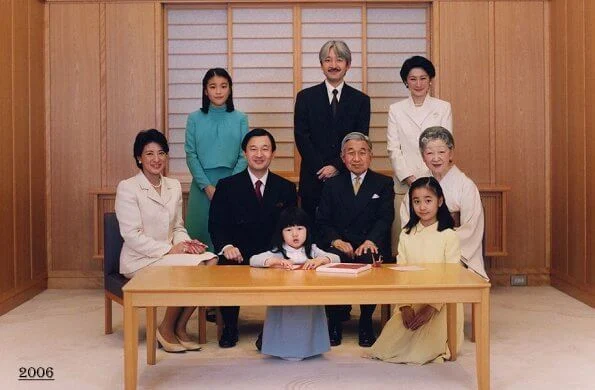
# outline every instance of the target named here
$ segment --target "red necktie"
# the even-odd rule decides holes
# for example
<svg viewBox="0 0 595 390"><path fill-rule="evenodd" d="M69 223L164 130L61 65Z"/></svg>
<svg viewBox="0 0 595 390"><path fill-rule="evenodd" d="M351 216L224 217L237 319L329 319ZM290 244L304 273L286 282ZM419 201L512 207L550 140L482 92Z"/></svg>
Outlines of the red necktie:
<svg viewBox="0 0 595 390"><path fill-rule="evenodd" d="M258 201L262 204L262 202L263 196L261 191L261 187L263 183L259 180L258 179L255 183L255 194Z"/></svg>

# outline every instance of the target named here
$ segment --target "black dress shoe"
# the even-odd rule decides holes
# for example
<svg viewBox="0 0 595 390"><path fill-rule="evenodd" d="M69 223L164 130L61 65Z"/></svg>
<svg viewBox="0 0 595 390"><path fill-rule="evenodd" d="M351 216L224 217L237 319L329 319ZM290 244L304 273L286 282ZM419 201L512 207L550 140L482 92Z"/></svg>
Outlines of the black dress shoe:
<svg viewBox="0 0 595 390"><path fill-rule="evenodd" d="M364 347L370 347L375 343L376 339L376 337L372 328L370 327L360 327L359 332L359 346Z"/></svg>
<svg viewBox="0 0 595 390"><path fill-rule="evenodd" d="M263 334L264 333L260 332L257 339L255 343L255 345L258 351L261 351L262 349L262 340Z"/></svg>
<svg viewBox="0 0 595 390"><path fill-rule="evenodd" d="M216 308L207 308L206 313L206 320L207 322L216 323Z"/></svg>
<svg viewBox="0 0 595 390"><path fill-rule="evenodd" d="M219 346L222 348L230 348L235 346L238 340L238 332L237 328L225 327L224 326L222 333L222 335L219 341Z"/></svg>
<svg viewBox="0 0 595 390"><path fill-rule="evenodd" d="M341 344L342 338L342 326L341 322L337 321L338 322L329 322L329 327L328 325L329 333L330 345L333 346L337 346Z"/></svg>

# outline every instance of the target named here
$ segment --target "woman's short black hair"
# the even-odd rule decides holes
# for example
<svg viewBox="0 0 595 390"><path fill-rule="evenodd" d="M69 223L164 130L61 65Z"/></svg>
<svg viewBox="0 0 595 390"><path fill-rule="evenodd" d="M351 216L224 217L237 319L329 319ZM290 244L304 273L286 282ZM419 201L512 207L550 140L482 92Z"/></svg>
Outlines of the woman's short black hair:
<svg viewBox="0 0 595 390"><path fill-rule="evenodd" d="M276 143L274 138L272 134L265 129L261 128L254 128L254 129L248 132L244 137L241 144L242 149L245 153L249 140L253 137L262 136L266 136L270 139L272 150L274 153L276 150Z"/></svg>
<svg viewBox="0 0 595 390"><path fill-rule="evenodd" d="M274 253L281 253L285 259L288 259L287 253L283 247L284 242L283 235L283 229L294 226L304 226L306 229L306 238L304 245L306 256L310 259L312 258L311 251L313 242L312 235L312 224L309 215L302 209L294 206L290 206L281 212L275 231L274 231L271 243L271 251Z"/></svg>
<svg viewBox="0 0 595 390"><path fill-rule="evenodd" d="M438 200L442 199L442 205L439 206L437 214L438 227L437 230L440 231L454 227L454 220L447 207L443 191L438 181L433 177L423 177L416 180L412 183L408 193L410 218L404 229L407 235L411 232L412 228L416 226L420 219L415 212L413 205L412 196L415 189L424 187L428 189L437 196Z"/></svg>
<svg viewBox="0 0 595 390"><path fill-rule="evenodd" d="M142 165L139 161L145 146L150 143L154 142L160 145L164 152L167 153L169 152L169 148L167 140L163 133L156 129L150 129L146 130L141 130L137 135L133 147L133 157L138 168L142 170Z"/></svg>
<svg viewBox="0 0 595 390"><path fill-rule="evenodd" d="M407 78L411 70L415 68L422 68L428 75L432 80L436 74L435 68L431 61L421 56L413 56L404 61L401 68L400 72L400 76L403 82L407 85Z"/></svg>
<svg viewBox="0 0 595 390"><path fill-rule="evenodd" d="M228 83L230 93L225 103L227 112L234 112L233 95L232 80L230 75L225 69L221 68L210 68L206 73L202 81L202 105L201 110L204 114L208 113L209 107L211 102L206 92L208 83L210 79L216 76L222 77L226 79Z"/></svg>

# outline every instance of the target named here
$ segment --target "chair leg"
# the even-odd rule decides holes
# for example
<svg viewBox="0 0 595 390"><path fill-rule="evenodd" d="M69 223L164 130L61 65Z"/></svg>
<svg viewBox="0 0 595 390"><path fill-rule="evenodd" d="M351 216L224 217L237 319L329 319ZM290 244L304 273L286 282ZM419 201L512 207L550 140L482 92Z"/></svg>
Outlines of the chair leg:
<svg viewBox="0 0 595 390"><path fill-rule="evenodd" d="M475 342L475 324L477 319L476 316L475 306L476 305L472 304L472 316L471 337L471 342Z"/></svg>
<svg viewBox="0 0 595 390"><path fill-rule="evenodd" d="M203 306L204 307L198 307L198 340L199 344L205 344L206 342L206 316L207 308Z"/></svg>
<svg viewBox="0 0 595 390"><path fill-rule="evenodd" d="M112 300L105 293L104 300L105 298L104 305L104 312L105 310L104 319L105 323L104 326L105 330L105 334L111 334L113 333L112 322Z"/></svg>
<svg viewBox="0 0 595 390"><path fill-rule="evenodd" d="M217 335L217 339L218 341L221 337L223 325L223 322L221 314L219 309L217 306L216 311L216 315Z"/></svg>
<svg viewBox="0 0 595 390"><path fill-rule="evenodd" d="M381 329L383 329L386 324L391 317L391 305L389 304L385 304L381 305L381 317L380 321Z"/></svg>

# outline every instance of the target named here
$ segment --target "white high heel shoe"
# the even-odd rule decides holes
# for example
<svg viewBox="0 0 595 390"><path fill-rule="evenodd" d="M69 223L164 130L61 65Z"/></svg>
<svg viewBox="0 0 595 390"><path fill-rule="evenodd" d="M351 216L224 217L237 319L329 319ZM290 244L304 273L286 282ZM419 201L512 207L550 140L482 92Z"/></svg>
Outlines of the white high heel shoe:
<svg viewBox="0 0 595 390"><path fill-rule="evenodd" d="M172 353L179 353L186 352L186 348L181 344L175 343L171 343L165 340L158 329L156 331L156 337L160 346L162 347L165 352Z"/></svg>
<svg viewBox="0 0 595 390"><path fill-rule="evenodd" d="M179 343L188 351L199 351L203 348L196 342L192 341L185 341L178 338Z"/></svg>

